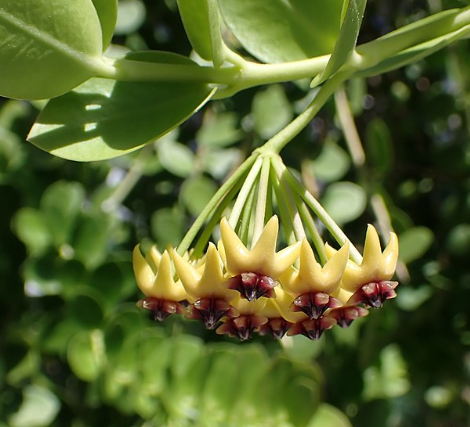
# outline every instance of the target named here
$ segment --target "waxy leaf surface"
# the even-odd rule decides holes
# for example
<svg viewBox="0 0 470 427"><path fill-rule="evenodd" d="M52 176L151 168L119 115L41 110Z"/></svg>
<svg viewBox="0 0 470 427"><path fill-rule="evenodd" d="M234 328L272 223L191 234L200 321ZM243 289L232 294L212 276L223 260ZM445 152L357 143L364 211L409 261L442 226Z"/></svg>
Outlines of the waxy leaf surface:
<svg viewBox="0 0 470 427"><path fill-rule="evenodd" d="M88 161L109 159L137 149L146 144L155 140L172 129L194 113L199 107L207 101L213 90L203 83L143 82L127 82L93 78L64 96L51 100L40 114L27 139L40 148L62 158L79 161ZM186 58L177 55L154 52L130 55L127 59L166 63L194 63Z"/></svg>
<svg viewBox="0 0 470 427"><path fill-rule="evenodd" d="M22 99L42 99L55 97L69 91L89 78L98 74L99 67L104 67L101 57L102 51L102 34L100 22L92 0L76 0L72 1L56 0L3 0L0 4L0 96Z"/></svg>
<svg viewBox="0 0 470 427"><path fill-rule="evenodd" d="M343 0L317 0L313 1L299 0L272 0L268 1L250 0L221 0L219 3L222 15L226 23L245 49L258 59L267 63L275 63L300 60L331 53L339 33Z"/></svg>

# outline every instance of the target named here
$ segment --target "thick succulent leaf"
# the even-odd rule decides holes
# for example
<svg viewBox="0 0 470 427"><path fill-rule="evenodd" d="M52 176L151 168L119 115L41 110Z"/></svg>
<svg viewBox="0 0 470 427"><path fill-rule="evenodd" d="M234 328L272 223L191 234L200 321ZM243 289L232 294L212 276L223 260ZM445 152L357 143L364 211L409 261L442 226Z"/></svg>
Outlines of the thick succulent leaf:
<svg viewBox="0 0 470 427"><path fill-rule="evenodd" d="M223 51L223 43L220 32L219 13L216 0L177 0L178 6L186 33L193 48L201 57L207 60L212 60L216 66L220 66L224 62Z"/></svg>
<svg viewBox="0 0 470 427"><path fill-rule="evenodd" d="M103 51L107 48L112 38L114 30L116 23L118 7L118 0L92 0L99 18L101 24L102 34Z"/></svg>
<svg viewBox="0 0 470 427"><path fill-rule="evenodd" d="M245 49L258 59L267 63L274 63L300 60L331 53L339 36L343 0L317 0L313 1L297 0L272 0L268 1L250 0L220 0L219 4L222 15L226 23Z"/></svg>
<svg viewBox="0 0 470 427"><path fill-rule="evenodd" d="M103 64L101 57L102 51L102 32L97 13L91 0L76 0L72 1L56 0L3 0L0 4L0 95L11 98L26 99L41 99L55 97L68 91L95 75Z"/></svg>
<svg viewBox="0 0 470 427"><path fill-rule="evenodd" d="M332 54L328 63L324 71L313 80L312 86L318 85L336 73L349 58L355 48L365 9L368 0L349 0L349 2L344 20L342 24L340 33Z"/></svg>
<svg viewBox="0 0 470 427"><path fill-rule="evenodd" d="M31 142L40 148L62 158L79 161L88 161L109 159L135 150L165 134L190 116L210 98L213 90L203 83L155 82L130 82L93 78L64 96L51 100L40 114L28 137ZM127 59L166 63L194 63L188 59L177 55L157 52L128 55Z"/></svg>

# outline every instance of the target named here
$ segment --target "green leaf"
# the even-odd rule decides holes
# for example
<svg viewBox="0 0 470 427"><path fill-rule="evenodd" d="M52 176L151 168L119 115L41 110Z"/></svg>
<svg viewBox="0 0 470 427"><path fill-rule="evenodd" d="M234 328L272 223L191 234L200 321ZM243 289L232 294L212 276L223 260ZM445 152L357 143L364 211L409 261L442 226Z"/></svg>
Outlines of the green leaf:
<svg viewBox="0 0 470 427"><path fill-rule="evenodd" d="M104 317L103 308L102 297L95 289L82 286L77 288L76 291L81 293L74 298L72 302L69 303L68 308L70 316L84 329L95 329L101 326Z"/></svg>
<svg viewBox="0 0 470 427"><path fill-rule="evenodd" d="M39 255L43 253L52 244L52 237L48 226L44 217L43 213L35 209L29 208L21 208L16 214L13 220L13 227L18 237L27 247L32 254Z"/></svg>
<svg viewBox="0 0 470 427"><path fill-rule="evenodd" d="M257 92L253 100L252 111L254 124L254 128L259 135L264 139L268 139L277 133L290 122L293 116L292 106L286 96L282 85L271 85L266 90Z"/></svg>
<svg viewBox="0 0 470 427"><path fill-rule="evenodd" d="M85 192L82 184L75 182L58 181L50 185L44 193L41 199L40 206L52 235L55 243L58 247L67 242L79 212L80 212L85 196Z"/></svg>
<svg viewBox="0 0 470 427"><path fill-rule="evenodd" d="M94 330L92 331L84 331L77 334L70 340L67 350L67 359L70 366L75 375L81 380L89 382L94 381L100 373L103 361L104 353L104 346L102 332L98 330Z"/></svg>
<svg viewBox="0 0 470 427"><path fill-rule="evenodd" d="M104 66L101 56L102 52L102 32L97 13L91 0L76 0L72 1L54 0L3 0L0 9L0 39L2 43L0 49L0 95L11 98L28 99L41 99L54 97L67 92L91 77L97 75L98 70Z"/></svg>
<svg viewBox="0 0 470 427"><path fill-rule="evenodd" d="M367 2L367 0L349 0L345 17L341 27L341 30L332 54L327 65L321 74L316 77L312 82L311 86L317 86L335 74L344 64L349 58L356 46L358 36Z"/></svg>
<svg viewBox="0 0 470 427"><path fill-rule="evenodd" d="M220 33L219 12L216 0L177 0L178 6L186 33L191 44L194 50L204 59L213 61L216 67L221 66L224 61L223 44L222 38Z"/></svg>
<svg viewBox="0 0 470 427"><path fill-rule="evenodd" d="M352 221L359 217L364 211L366 207L367 199L364 189L358 185L351 182L339 182L331 185L327 188L323 196L322 201L323 205L326 210L337 223L342 224Z"/></svg>
<svg viewBox="0 0 470 427"><path fill-rule="evenodd" d="M50 426L56 417L60 409L61 404L60 401L56 395L46 388L34 385L29 385L24 388L23 395L23 401L18 411L9 417L9 423L10 427L45 427Z"/></svg>
<svg viewBox="0 0 470 427"><path fill-rule="evenodd" d="M400 352L400 348L396 344L391 344L384 348L380 354L380 366L371 366L366 369L363 374L364 378L364 397L367 401L379 398L394 398L399 397L405 394L409 391L411 384L408 378L407 364Z"/></svg>
<svg viewBox="0 0 470 427"><path fill-rule="evenodd" d="M158 82L137 82L117 81L98 78L94 78L64 96L51 100L40 114L29 135L28 139L38 147L57 156L76 161L87 161L109 159L135 150L159 138L189 117L208 100L213 92L205 83ZM157 52L129 54L126 59L140 61L181 64L195 64L188 59L179 55Z"/></svg>
<svg viewBox="0 0 470 427"><path fill-rule="evenodd" d="M118 0L92 0L99 18L101 26L102 33L102 37L103 51L107 48L111 41L116 23L118 7Z"/></svg>
<svg viewBox="0 0 470 427"><path fill-rule="evenodd" d="M162 167L177 176L185 178L193 172L195 163L195 158L194 154L189 147L173 140L165 138L158 142L157 148L158 158Z"/></svg>
<svg viewBox="0 0 470 427"><path fill-rule="evenodd" d="M259 415L258 404L258 385L268 369L268 356L263 347L255 345L250 345L243 347L238 347L235 359L238 366L237 395L232 403L230 411L232 423L233 425L240 424L240 417L243 416L244 425L251 425Z"/></svg>
<svg viewBox="0 0 470 427"><path fill-rule="evenodd" d="M311 166L312 171L315 177L326 182L332 182L341 179L348 171L350 167L350 158L346 152L334 142L326 142L319 156L311 162L306 163Z"/></svg>
<svg viewBox="0 0 470 427"><path fill-rule="evenodd" d="M399 235L399 259L405 263L409 263L420 258L428 251L434 240L434 235L432 231L426 227L419 226L409 229Z"/></svg>
<svg viewBox="0 0 470 427"><path fill-rule="evenodd" d="M209 147L226 147L243 138L243 133L238 126L238 114L231 112L227 112L215 114L210 110L205 114L203 123L196 135L196 139L198 143Z"/></svg>
<svg viewBox="0 0 470 427"><path fill-rule="evenodd" d="M172 208L165 208L157 210L152 216L151 221L151 226L152 234L156 241L158 246L165 249L167 245L177 246L181 240L185 232L184 225L185 224L184 215L179 210Z"/></svg>
<svg viewBox="0 0 470 427"><path fill-rule="evenodd" d="M109 225L107 217L99 214L95 214L93 215L89 215L82 218L76 229L73 237L72 244L75 253L74 257L83 263L88 269L92 269L99 265L107 255L108 235Z"/></svg>
<svg viewBox="0 0 470 427"><path fill-rule="evenodd" d="M274 63L299 60L327 54L332 52L340 30L340 23L343 0L317 0L313 1L297 0L272 0L264 2L257 0L221 0L219 3L222 15L228 26L246 50L263 62Z"/></svg>
<svg viewBox="0 0 470 427"><path fill-rule="evenodd" d="M466 258L470 253L470 224L465 223L461 223L452 228L449 232L446 239L446 246L449 252L453 255L458 256L462 258Z"/></svg>
<svg viewBox="0 0 470 427"><path fill-rule="evenodd" d="M170 363L172 356L172 349L170 341L161 335L156 333L155 329L146 333L145 339L140 343L139 352L139 367L141 371L142 377L140 385L145 393L151 396L157 396L164 393L167 380L166 377L166 370Z"/></svg>
<svg viewBox="0 0 470 427"><path fill-rule="evenodd" d="M196 216L200 214L217 190L218 188L214 182L206 177L202 176L195 176L186 180L183 184L180 191L180 197L191 215Z"/></svg>
<svg viewBox="0 0 470 427"><path fill-rule="evenodd" d="M345 414L338 409L332 406L325 403L321 403L318 408L308 425L308 427L352 427L352 425L348 419Z"/></svg>
<svg viewBox="0 0 470 427"><path fill-rule="evenodd" d="M394 149L393 142L389 128L383 120L379 118L374 118L367 126L365 138L366 158L368 162L372 164L374 168L380 175L384 176L390 172L394 165Z"/></svg>
<svg viewBox="0 0 470 427"><path fill-rule="evenodd" d="M232 407L234 401L237 396L238 388L239 369L236 349L224 346L219 349L215 348L211 355L210 372L209 370L203 392L203 411L206 418L212 422L220 423L227 419ZM232 384L233 386L227 388L226 384Z"/></svg>

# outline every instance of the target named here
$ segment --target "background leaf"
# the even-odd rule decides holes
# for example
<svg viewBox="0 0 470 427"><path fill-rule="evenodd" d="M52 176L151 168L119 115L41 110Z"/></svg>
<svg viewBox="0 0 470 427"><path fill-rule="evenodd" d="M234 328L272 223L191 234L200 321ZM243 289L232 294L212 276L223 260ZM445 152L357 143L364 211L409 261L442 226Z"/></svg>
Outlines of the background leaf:
<svg viewBox="0 0 470 427"><path fill-rule="evenodd" d="M254 128L259 135L264 139L268 139L278 132L290 122L293 116L292 106L286 96L282 85L272 85L263 91L256 94L253 100L252 111Z"/></svg>
<svg viewBox="0 0 470 427"><path fill-rule="evenodd" d="M404 232L399 235L399 259L405 263L409 263L422 257L430 247L434 240L434 235L432 231L426 227L414 227Z"/></svg>
<svg viewBox="0 0 470 427"><path fill-rule="evenodd" d="M351 182L338 182L328 186L322 198L322 202L324 207L334 220L340 224L343 224L352 221L360 216L365 210L367 199L364 189L358 185Z"/></svg>
<svg viewBox="0 0 470 427"><path fill-rule="evenodd" d="M60 402L56 395L46 388L34 385L28 385L23 392L23 401L18 411L10 417L9 421L10 427L45 427L50 425L56 417L60 409Z"/></svg>

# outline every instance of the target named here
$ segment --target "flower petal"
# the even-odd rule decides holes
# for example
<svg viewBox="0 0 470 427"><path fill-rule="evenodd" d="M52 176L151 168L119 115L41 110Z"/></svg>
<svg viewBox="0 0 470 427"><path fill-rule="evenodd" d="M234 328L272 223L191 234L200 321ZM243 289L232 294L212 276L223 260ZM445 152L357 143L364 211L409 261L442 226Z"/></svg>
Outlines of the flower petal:
<svg viewBox="0 0 470 427"><path fill-rule="evenodd" d="M136 279L137 284L139 288L144 294L150 296L149 292L152 287L155 278L155 274L153 270L148 263L142 254L140 250L140 245L136 245L133 251L133 268Z"/></svg>

